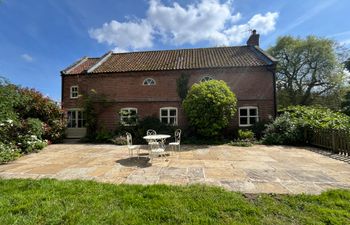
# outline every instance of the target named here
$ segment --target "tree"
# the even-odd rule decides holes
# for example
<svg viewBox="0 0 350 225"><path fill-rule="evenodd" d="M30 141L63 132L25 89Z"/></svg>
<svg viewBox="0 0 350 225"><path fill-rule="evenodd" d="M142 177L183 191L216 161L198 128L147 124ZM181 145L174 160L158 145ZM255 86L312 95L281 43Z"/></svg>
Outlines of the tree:
<svg viewBox="0 0 350 225"><path fill-rule="evenodd" d="M211 81L202 82L198 84L194 84L191 88L187 96L183 102L183 106L190 123L196 130L199 134L208 137L213 136L217 136L221 130L227 126L229 122L232 118L236 111L236 106L237 100L234 93L230 89L224 81L211 80Z"/></svg>
<svg viewBox="0 0 350 225"><path fill-rule="evenodd" d="M331 93L342 86L345 78L344 73L344 65L340 63L336 53L337 46L335 42L329 39L312 36L308 36L306 39L296 38L289 36L283 36L278 39L277 44L268 50L270 54L279 60L277 67L276 79L278 103L281 108L290 105L311 105L316 98Z"/></svg>
<svg viewBox="0 0 350 225"><path fill-rule="evenodd" d="M350 91L348 91L345 96L341 104L342 112L347 115L350 116Z"/></svg>

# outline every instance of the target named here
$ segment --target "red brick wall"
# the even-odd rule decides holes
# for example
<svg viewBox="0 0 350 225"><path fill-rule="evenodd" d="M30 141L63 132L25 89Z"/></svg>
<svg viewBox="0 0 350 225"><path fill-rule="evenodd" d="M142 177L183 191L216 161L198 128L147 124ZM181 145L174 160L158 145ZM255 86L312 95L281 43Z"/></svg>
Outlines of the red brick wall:
<svg viewBox="0 0 350 225"><path fill-rule="evenodd" d="M187 124L176 89L176 81L180 76L182 72L190 75L189 86L200 81L203 76L208 75L212 76L214 79L223 80L228 83L232 90L236 94L238 101L238 106L259 106L259 118L264 119L274 115L273 84L273 78L272 73L263 68L244 68L238 69L236 68L232 69L216 69L177 71L130 72L126 73L71 75L63 76L63 109L78 108L78 99L70 99L70 86L78 85L80 93L91 89L95 90L106 95L108 100L112 101L111 105L104 108L99 118L100 122L108 129L114 129L119 121L119 117L118 113L121 108L133 107L138 109L138 117L153 116L159 117L159 109L162 107L177 107L179 112L178 119L180 127ZM143 86L143 80L149 77L156 81L156 86ZM238 115L236 113L233 126L238 126Z"/></svg>

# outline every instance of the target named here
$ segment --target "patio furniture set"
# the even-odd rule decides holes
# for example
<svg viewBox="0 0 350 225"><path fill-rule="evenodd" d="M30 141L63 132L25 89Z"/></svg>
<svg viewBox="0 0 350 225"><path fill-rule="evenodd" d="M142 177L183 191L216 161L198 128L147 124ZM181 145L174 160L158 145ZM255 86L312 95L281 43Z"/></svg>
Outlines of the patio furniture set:
<svg viewBox="0 0 350 225"><path fill-rule="evenodd" d="M166 139L170 138L171 136L167 134L159 134L154 130L150 129L146 131L146 136L142 137L147 141L149 148L148 146L149 156L150 160L152 161L154 157L158 157L160 156L165 158L166 160L166 154L167 156L168 152L166 152ZM136 150L138 158L139 158L140 153L140 149L138 145L133 145L132 140L132 136L131 134L127 132L126 134L127 140L127 144L129 151L129 156L133 157L133 151ZM167 146L171 146L174 151L176 151L174 150L180 151L181 134L181 130L177 129L174 134L174 142L170 142Z"/></svg>

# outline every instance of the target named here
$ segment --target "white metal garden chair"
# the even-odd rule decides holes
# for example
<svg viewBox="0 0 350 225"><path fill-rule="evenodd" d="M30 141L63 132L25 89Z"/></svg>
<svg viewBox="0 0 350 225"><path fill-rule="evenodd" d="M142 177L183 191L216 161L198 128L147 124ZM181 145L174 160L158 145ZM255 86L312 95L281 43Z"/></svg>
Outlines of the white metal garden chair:
<svg viewBox="0 0 350 225"><path fill-rule="evenodd" d="M148 136L155 135L157 134L155 130L151 129L148 129L146 132L147 137ZM155 140L148 140L148 144L152 146L153 145L159 145L159 143Z"/></svg>
<svg viewBox="0 0 350 225"><path fill-rule="evenodd" d="M129 151L129 156L133 157L131 156L133 156L133 151L136 150L137 150L137 154L139 159L139 150L140 152L139 146L135 145L132 144L132 135L130 133L126 132L127 140L127 144Z"/></svg>
<svg viewBox="0 0 350 225"><path fill-rule="evenodd" d="M173 150L177 150L180 151L181 134L181 129L177 129L175 132L174 138L175 140L175 142L171 142L170 141L169 146L172 146Z"/></svg>
<svg viewBox="0 0 350 225"><path fill-rule="evenodd" d="M165 140L166 139L162 140L159 144L158 141L156 145L151 145L150 148L149 153L150 161L152 162L154 157L158 157L160 156L165 158L165 160L167 160L166 155L167 154L165 150Z"/></svg>

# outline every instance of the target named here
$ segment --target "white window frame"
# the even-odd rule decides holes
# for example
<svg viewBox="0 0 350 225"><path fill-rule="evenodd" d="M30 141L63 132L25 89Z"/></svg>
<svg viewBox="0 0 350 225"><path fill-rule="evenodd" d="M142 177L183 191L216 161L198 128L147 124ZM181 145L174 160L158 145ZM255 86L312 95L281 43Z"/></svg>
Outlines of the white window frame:
<svg viewBox="0 0 350 225"><path fill-rule="evenodd" d="M76 85L72 86L70 88L70 97L71 99L75 99L79 97L79 87ZM76 96L73 96L73 94L76 94ZM76 90L72 90L75 89L76 88Z"/></svg>
<svg viewBox="0 0 350 225"><path fill-rule="evenodd" d="M178 123L178 108L174 107L163 107L161 108L160 108L159 112L159 116L160 122L162 122L162 118L167 118L167 123L168 125L172 125L176 126ZM174 116L170 116L170 110L174 110L176 111L176 115ZM162 110L167 110L167 116L162 116ZM175 118L175 122L174 124L170 124L170 118Z"/></svg>
<svg viewBox="0 0 350 225"><path fill-rule="evenodd" d="M204 82L212 80L214 80L214 78L210 75L205 75L201 77L200 82Z"/></svg>
<svg viewBox="0 0 350 225"><path fill-rule="evenodd" d="M81 108L69 108L71 109L67 109L67 124L67 128L86 128L86 118L84 118L84 110ZM77 112L75 114L75 126L73 127L69 127L68 124L69 126L69 122L68 113L69 111L73 111ZM78 124L79 124L78 122L79 120L83 121L85 121L84 126L79 127ZM79 110L82 114L82 118L80 119L79 119L78 114Z"/></svg>
<svg viewBox="0 0 350 225"><path fill-rule="evenodd" d="M152 86L156 85L156 83L155 79L149 77L145 79L144 78L143 85L146 86ZM148 83L150 82L153 82L153 84Z"/></svg>
<svg viewBox="0 0 350 225"><path fill-rule="evenodd" d="M125 126L135 126L137 122L138 109L133 107L129 107L125 108L121 108L119 112L121 113L119 113L120 117L120 121L122 125L123 124ZM124 111L128 111L129 114L131 110L135 111L136 113L135 115L136 119L136 123L134 124L129 124L125 122L124 121L123 119L125 118L130 119L132 116L130 114L126 116L122 115L122 113L120 112Z"/></svg>
<svg viewBox="0 0 350 225"><path fill-rule="evenodd" d="M238 108L239 116L238 120L239 122L239 126L242 127L249 127L253 125L250 121L250 119L251 117L255 117L256 118L256 122L260 121L259 120L259 111L257 106L242 106L244 107L240 107ZM240 110L242 109L246 109L247 110L247 114L246 116L242 116L239 114L241 114ZM255 116L250 116L250 109L256 109L256 114ZM241 117L247 118L247 124L241 124Z"/></svg>

